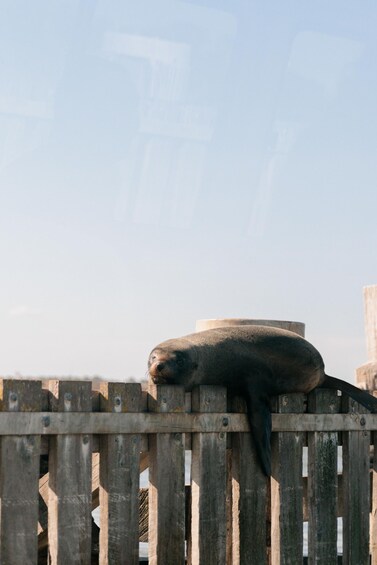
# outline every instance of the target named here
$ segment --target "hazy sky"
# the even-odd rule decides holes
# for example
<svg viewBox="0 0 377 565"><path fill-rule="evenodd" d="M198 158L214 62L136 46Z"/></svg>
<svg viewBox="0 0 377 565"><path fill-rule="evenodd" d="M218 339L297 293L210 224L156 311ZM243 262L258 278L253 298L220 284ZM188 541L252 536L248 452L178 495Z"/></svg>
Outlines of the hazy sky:
<svg viewBox="0 0 377 565"><path fill-rule="evenodd" d="M306 322L306 337L321 350L329 373L352 381L355 369L367 361L363 320L362 286L377 283L376 239L377 182L377 5L375 1L231 0L186 1L138 0L2 0L0 10L0 375L101 375L110 379L144 378L149 350L162 340L194 331L196 319L223 317L273 318Z"/></svg>

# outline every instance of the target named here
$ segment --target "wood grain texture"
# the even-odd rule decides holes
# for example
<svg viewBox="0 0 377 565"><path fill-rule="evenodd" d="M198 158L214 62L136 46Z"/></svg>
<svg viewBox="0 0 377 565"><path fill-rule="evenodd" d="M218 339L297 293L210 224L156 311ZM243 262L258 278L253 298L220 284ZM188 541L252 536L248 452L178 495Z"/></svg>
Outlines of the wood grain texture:
<svg viewBox="0 0 377 565"><path fill-rule="evenodd" d="M309 527L308 552L309 556L308 561L309 565L337 565L337 489L338 485L337 468L338 436L337 432L311 432L308 437L308 523ZM308 397L308 411L318 413L336 413L339 409L339 398L336 391L319 389L312 392Z"/></svg>
<svg viewBox="0 0 377 565"><path fill-rule="evenodd" d="M377 434L374 434L374 451L372 473L372 484L371 505L370 538L371 565L377 565Z"/></svg>
<svg viewBox="0 0 377 565"><path fill-rule="evenodd" d="M252 446L252 438L250 433L238 433L233 435L232 442L233 505L233 565L267 565L268 561L266 542L267 538L266 518L267 502L267 480L261 469L260 463ZM234 409L239 412L246 411L246 406L240 399L236 399L233 404Z"/></svg>
<svg viewBox="0 0 377 565"><path fill-rule="evenodd" d="M303 551L303 489L302 464L303 434L299 432L273 433L272 442L272 470L271 493L271 552L273 565L296 565L302 561ZM291 394L278 397L278 411L288 413L299 413L304 411L304 395L298 394Z"/></svg>
<svg viewBox="0 0 377 565"><path fill-rule="evenodd" d="M369 469L370 461L370 432L364 431L362 432L343 432L343 499L344 503L343 524L343 560L348 565L369 565L369 525L370 491ZM362 413L365 409L346 396L342 396L342 410Z"/></svg>
<svg viewBox="0 0 377 565"><path fill-rule="evenodd" d="M210 565L225 565L226 559L226 432L204 433L194 434L192 438L192 476L191 547L190 564L195 565L203 564ZM192 392L192 410L205 413L226 411L226 388L220 387L199 386Z"/></svg>
<svg viewBox="0 0 377 565"><path fill-rule="evenodd" d="M100 446L100 488L99 495L101 512L100 517L100 565L137 565L139 561L139 478L140 434L111 434L101 437ZM102 410L113 413L128 412L139 412L141 402L141 388L139 384L133 383L103 383L101 387L101 400L100 405Z"/></svg>
<svg viewBox="0 0 377 565"><path fill-rule="evenodd" d="M173 433L190 433L249 432L249 427L246 415L224 412L211 414L165 413L123 413L113 415L108 413L50 413L46 412L38 413L8 413L0 412L0 435L42 435L47 436L81 434L119 434L135 433L140 434L163 433L168 429ZM341 414L287 414L272 414L272 431L291 432L324 431L377 431L377 414L364 413L362 419L357 413ZM228 425L222 424L225 416ZM142 443L142 450L146 450L147 446ZM191 443L187 442L188 448Z"/></svg>
<svg viewBox="0 0 377 565"><path fill-rule="evenodd" d="M92 452L92 440L90 435L83 434L52 437L50 442L49 481L49 516L48 520L50 565L81 564L90 563L91 555L91 519L92 485L91 474ZM68 412L90 411L92 409L91 382L54 381L49 384L56 397L58 410Z"/></svg>
<svg viewBox="0 0 377 565"><path fill-rule="evenodd" d="M38 498L39 463L41 437L33 435L21 435L17 437L4 436L1 440L0 457L0 486L1 508L0 551L0 562L4 565L25 565L25 563L36 563L38 552L38 540L37 536L39 503ZM1 406L3 411L37 411L41 409L41 383L37 381L3 380L1 384Z"/></svg>
<svg viewBox="0 0 377 565"><path fill-rule="evenodd" d="M176 565L185 565L185 489L184 476L185 454L184 437L180 432L152 434L149 438L149 565L156 565L172 563ZM156 412L183 412L185 408L185 397L184 388L179 386L171 387L150 385L149 392L149 410Z"/></svg>

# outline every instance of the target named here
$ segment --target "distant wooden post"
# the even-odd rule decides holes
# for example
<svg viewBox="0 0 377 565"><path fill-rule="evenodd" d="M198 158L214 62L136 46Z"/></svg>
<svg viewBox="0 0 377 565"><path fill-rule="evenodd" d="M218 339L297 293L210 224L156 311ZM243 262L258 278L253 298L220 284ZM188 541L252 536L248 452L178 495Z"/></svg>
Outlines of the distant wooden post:
<svg viewBox="0 0 377 565"><path fill-rule="evenodd" d="M368 362L360 367L356 371L357 385L372 392L377 389L377 285L365 286L363 290L364 298L364 306L365 328L367 347ZM377 457L374 455L373 462L372 479L373 483L372 492L372 508L370 526L370 545L371 561L372 565L377 565ZM377 433L374 433L374 454L377 454Z"/></svg>
<svg viewBox="0 0 377 565"><path fill-rule="evenodd" d="M364 310L365 328L367 347L368 362L360 367L356 369L356 377L358 386L371 391L377 390L377 285L365 286L363 290L364 300Z"/></svg>

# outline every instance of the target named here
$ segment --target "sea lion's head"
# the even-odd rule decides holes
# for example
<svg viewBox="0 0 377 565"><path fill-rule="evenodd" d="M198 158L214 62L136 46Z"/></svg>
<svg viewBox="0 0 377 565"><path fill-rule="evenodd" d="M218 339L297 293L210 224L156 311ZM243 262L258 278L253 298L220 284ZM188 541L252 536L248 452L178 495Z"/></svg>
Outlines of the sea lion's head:
<svg viewBox="0 0 377 565"><path fill-rule="evenodd" d="M155 384L173 384L184 385L187 390L190 386L198 365L196 358L195 350L192 346L182 343L181 340L170 340L155 347L150 354L148 362L148 370L151 381Z"/></svg>

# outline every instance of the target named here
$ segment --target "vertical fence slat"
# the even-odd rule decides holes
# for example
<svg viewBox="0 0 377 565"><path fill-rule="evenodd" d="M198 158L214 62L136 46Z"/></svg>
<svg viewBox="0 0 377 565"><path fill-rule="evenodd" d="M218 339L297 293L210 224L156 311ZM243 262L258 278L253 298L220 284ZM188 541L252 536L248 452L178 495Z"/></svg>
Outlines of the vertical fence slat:
<svg viewBox="0 0 377 565"><path fill-rule="evenodd" d="M369 520L370 498L370 432L365 431L355 432L343 432L343 498L344 502L343 509L343 563L350 565L369 565ZM362 413L366 411L363 407L344 395L342 399L342 408L344 412L356 410L355 418L362 419Z"/></svg>
<svg viewBox="0 0 377 565"><path fill-rule="evenodd" d="M208 565L225 565L226 557L226 435L223 431L219 433L194 433L192 439L192 507L191 518L192 522L191 537L191 565L197 565L204 563ZM226 397L226 389L222 387L201 386L194 389L192 396L192 411L204 413L226 411L227 404Z"/></svg>
<svg viewBox="0 0 377 565"><path fill-rule="evenodd" d="M261 469L261 466L255 451L252 447L250 434L237 433L232 436L232 449L233 457L232 462L233 484L233 565L267 565L267 549L266 545L267 537L266 519L267 499L267 480ZM237 412L246 412L246 406L239 398L233 404L233 410Z"/></svg>
<svg viewBox="0 0 377 565"><path fill-rule="evenodd" d="M185 456L184 433L168 433L150 434L149 439L149 529L149 565L157 565L171 563L178 565L183 565L185 561L185 493L184 474ZM185 406L185 397L184 388L179 386L150 385L148 405L151 412L184 412Z"/></svg>
<svg viewBox="0 0 377 565"><path fill-rule="evenodd" d="M100 441L100 559L101 565L117 565L123 563L130 565L135 565L139 563L139 467L141 434L110 434L101 436ZM101 394L100 403L102 411L118 413L125 412L138 412L141 404L141 385L136 383L111 383L101 383Z"/></svg>
<svg viewBox="0 0 377 565"><path fill-rule="evenodd" d="M49 518L50 563L90 563L91 519L91 436L82 434L51 437L50 453ZM0 563L12 564L37 563L38 487L40 436L1 437L0 478L1 502ZM114 435L101 438L101 504L104 512L100 563L138 563L138 496L140 435ZM192 522L190 564L195 565L201 563L221 565L226 563L226 433L193 433L192 444ZM150 563L184 564L184 436L169 429L168 433L150 435ZM373 499L370 541L369 534L370 484L370 433L362 430L363 408L344 396L342 410L353 412L361 431L343 432L343 563L350 565L369 565L369 540L373 565L377 565L375 537L375 519L377 504ZM303 433L282 432L273 434L272 534L272 565L300 563L302 559L302 459ZM233 528L234 534L233 565L266 564L266 482L250 448L248 434L234 434L232 471L234 483ZM309 563L336 564L337 432L308 432L308 483ZM1 410L6 411L41 411L41 382L6 380L1 382ZM140 411L140 385L111 383L103 386L101 411ZM54 382L58 394L56 409L66 412L88 411L92 409L91 382ZM150 388L149 407L151 412L185 411L185 401L183 388L159 386ZM204 414L226 411L226 391L220 387L199 387L193 394L192 411ZM308 396L309 412L318 414L338 412L337 397L335 391L317 390ZM279 398L279 413L301 413L304 409L304 395L287 395Z"/></svg>
<svg viewBox="0 0 377 565"><path fill-rule="evenodd" d="M373 434L373 458L372 481L372 494L371 492L372 500L371 520L370 525L371 530L370 533L370 545L371 561L371 565L377 565L377 434L376 430Z"/></svg>
<svg viewBox="0 0 377 565"><path fill-rule="evenodd" d="M231 438L229 434L227 438L226 461L226 478L227 482L226 487L226 565L233 565L233 495L233 478L232 474L233 454L230 448L231 444Z"/></svg>
<svg viewBox="0 0 377 565"><path fill-rule="evenodd" d="M334 565L338 564L337 555L337 455L338 436L337 432L310 432L308 436L308 525L309 529L308 546L308 561L309 565L319 564L324 565ZM308 397L308 412L318 414L323 413L332 414L339 412L339 404L337 390L316 389Z"/></svg>
<svg viewBox="0 0 377 565"><path fill-rule="evenodd" d="M294 432L272 433L272 470L271 493L271 549L272 565L296 565L302 562L303 556L303 488L302 465L303 433ZM278 413L300 413L304 411L304 394L292 394L278 397Z"/></svg>
<svg viewBox="0 0 377 565"><path fill-rule="evenodd" d="M91 535L92 441L91 436L82 434L72 435L53 436L50 441L49 474L49 513L48 520L50 565L70 565L91 563ZM91 382L55 381L50 383L50 390L58 396L57 405L59 411L68 412L91 411L92 406L91 391Z"/></svg>
<svg viewBox="0 0 377 565"><path fill-rule="evenodd" d="M30 435L23 436L5 436L1 438L0 475L1 510L1 527L0 562L4 565L24 565L28 563L32 564L37 562L38 548L38 540L37 536L39 503L38 498L40 442L40 436ZM41 411L41 381L32 381L4 380L1 384L1 398L2 410L6 412Z"/></svg>

